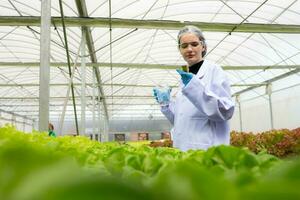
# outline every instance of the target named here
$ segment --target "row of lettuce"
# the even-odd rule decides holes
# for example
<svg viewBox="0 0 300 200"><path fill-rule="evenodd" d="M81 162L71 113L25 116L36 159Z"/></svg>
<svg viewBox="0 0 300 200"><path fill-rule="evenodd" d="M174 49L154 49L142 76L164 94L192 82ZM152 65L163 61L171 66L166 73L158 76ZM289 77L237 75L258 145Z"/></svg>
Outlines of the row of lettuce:
<svg viewBox="0 0 300 200"><path fill-rule="evenodd" d="M227 200L244 199L300 199L300 159L296 158L286 160L282 160L265 152L255 154L247 149L230 146L220 146L211 148L206 151L192 151L184 152L171 148L152 148L146 145L140 146L133 146L125 144L111 143L99 143L83 137L64 137L52 138L43 133L35 132L28 134L15 130L12 126L0 127L0 200L50 200L109 199L113 200L122 199L172 199L176 200L221 199Z"/></svg>
<svg viewBox="0 0 300 200"><path fill-rule="evenodd" d="M231 140L230 142L232 146L241 147L246 147L253 152L257 154L258 153L264 151L281 158L292 157L290 156L300 155L300 128L291 130L287 129L274 130L262 132L261 133L243 132L231 131ZM172 140L163 140L161 141L152 141L149 146L154 147L172 147Z"/></svg>
<svg viewBox="0 0 300 200"><path fill-rule="evenodd" d="M246 147L254 153L258 153L262 151L266 151L270 154L283 158L298 155L300 155L300 128L291 130L285 129L267 131L255 134L251 132L247 133L243 132L239 132L231 131L231 145L239 147Z"/></svg>

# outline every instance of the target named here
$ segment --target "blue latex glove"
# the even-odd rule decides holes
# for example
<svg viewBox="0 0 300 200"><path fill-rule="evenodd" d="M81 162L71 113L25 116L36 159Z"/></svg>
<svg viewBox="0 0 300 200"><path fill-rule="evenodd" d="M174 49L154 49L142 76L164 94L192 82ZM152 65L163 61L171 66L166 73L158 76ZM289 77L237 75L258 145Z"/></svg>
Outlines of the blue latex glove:
<svg viewBox="0 0 300 200"><path fill-rule="evenodd" d="M190 81L193 77L193 74L191 73L185 72L182 70L176 69L176 70L181 76L182 82L184 83L185 87Z"/></svg>
<svg viewBox="0 0 300 200"><path fill-rule="evenodd" d="M158 88L153 88L153 94L157 102L162 105L166 105L169 104L170 100L170 98L171 88L169 88L165 91L161 90Z"/></svg>
<svg viewBox="0 0 300 200"><path fill-rule="evenodd" d="M157 88L153 88L153 94L157 102L158 102L158 89Z"/></svg>

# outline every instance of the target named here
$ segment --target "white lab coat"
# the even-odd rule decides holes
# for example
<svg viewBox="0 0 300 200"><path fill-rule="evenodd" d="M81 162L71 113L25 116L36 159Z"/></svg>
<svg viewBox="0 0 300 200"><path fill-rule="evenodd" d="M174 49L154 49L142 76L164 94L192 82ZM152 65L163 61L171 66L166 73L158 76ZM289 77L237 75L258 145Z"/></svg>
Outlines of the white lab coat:
<svg viewBox="0 0 300 200"><path fill-rule="evenodd" d="M206 149L212 146L223 144L229 144L230 140L230 132L228 120L232 117L234 110L234 102L231 97L229 82L223 70L217 65L205 60L198 72L185 87L181 81L180 89L177 94L175 101L171 101L169 105L160 107L162 112L173 125L172 137L173 139L173 146L183 151L186 151L190 149Z"/></svg>

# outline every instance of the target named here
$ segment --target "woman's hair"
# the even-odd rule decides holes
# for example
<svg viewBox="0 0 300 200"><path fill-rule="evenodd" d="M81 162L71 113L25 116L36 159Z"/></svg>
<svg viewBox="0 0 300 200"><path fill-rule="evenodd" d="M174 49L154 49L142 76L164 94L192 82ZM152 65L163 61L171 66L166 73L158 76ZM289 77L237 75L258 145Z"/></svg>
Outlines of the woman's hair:
<svg viewBox="0 0 300 200"><path fill-rule="evenodd" d="M207 47L205 38L201 30L201 29L198 28L194 26L186 26L182 28L179 32L177 37L178 43L178 47L180 44L180 40L181 36L187 33L192 33L196 35L203 44L204 50L202 53L202 57L204 57L206 55L207 51Z"/></svg>
<svg viewBox="0 0 300 200"><path fill-rule="evenodd" d="M54 130L54 127L52 123L50 123L49 122L48 127L50 130Z"/></svg>

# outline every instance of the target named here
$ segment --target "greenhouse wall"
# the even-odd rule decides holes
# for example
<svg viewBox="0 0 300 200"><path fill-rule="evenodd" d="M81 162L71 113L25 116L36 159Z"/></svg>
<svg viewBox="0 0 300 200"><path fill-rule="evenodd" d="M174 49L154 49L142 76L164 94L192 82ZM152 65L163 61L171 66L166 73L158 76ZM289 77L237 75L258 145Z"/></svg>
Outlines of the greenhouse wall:
<svg viewBox="0 0 300 200"><path fill-rule="evenodd" d="M16 116L8 112L6 112L2 110L0 110L0 127L4 126L8 124L15 126L16 128L17 129L24 132L32 132L34 124L32 120L28 119L25 118L20 116Z"/></svg>
<svg viewBox="0 0 300 200"><path fill-rule="evenodd" d="M146 119L136 120L138 119L132 120L111 120L110 123L110 129L109 127L110 132L124 132L122 131L129 132L140 132L138 131L144 132L142 131L151 132L157 132L168 131L171 129L171 125L168 120L161 118L163 119L151 119L153 120Z"/></svg>
<svg viewBox="0 0 300 200"><path fill-rule="evenodd" d="M148 119L144 119L118 120L111 120L110 123L109 133L111 134L118 133L124 133L143 132L147 132L155 134L159 134L164 131L170 131L171 127L171 125L167 120L162 118L162 119L154 119L150 120ZM74 121L66 121L63 128L62 135L72 135L76 134L76 130ZM86 121L86 134L91 134L93 130L93 128L92 121ZM60 133L59 126L59 122L57 121L53 121L51 122L54 126L55 132ZM99 124L97 122L96 127L96 132L98 132L98 126ZM110 139L114 138L113 137L112 135ZM152 136L148 137L152 139ZM126 136L126 138L128 137L130 136ZM156 138L159 136L155 137Z"/></svg>
<svg viewBox="0 0 300 200"><path fill-rule="evenodd" d="M300 87L298 86L292 88L275 92L272 95L273 121L274 129L280 129L285 128L292 129L300 127ZM267 94L262 96L255 99L244 102L241 102L242 112L242 122L243 131L250 132L259 132L269 130L271 129L271 125L269 103ZM231 121L231 129L234 130L240 131L239 110L237 103L234 115Z"/></svg>
<svg viewBox="0 0 300 200"><path fill-rule="evenodd" d="M275 129L280 129L285 128L292 129L300 127L300 86L296 86L288 89L279 90L272 93L273 113L273 124ZM242 131L249 132L257 132L266 131L271 129L271 124L268 95L264 95L251 99L241 99L242 115L242 124L243 128ZM143 132L143 131L151 133L148 139L155 139L159 138L159 134L164 131L170 131L172 126L166 119L163 118L159 119L150 119L111 120L109 133L111 134L125 132L123 133ZM27 132L31 132L33 128L37 130L38 126L36 122L32 127L32 121L28 121L28 119L24 125L24 119L18 117L12 118L12 115L2 112L0 119L0 127L8 123L14 125L19 130ZM240 131L239 108L236 102L235 112L230 122L230 126L231 130ZM64 128L62 132L63 135L69 134L76 135L76 130L74 121L66 121L64 124ZM93 127L91 121L87 121L86 129L86 133L91 135ZM49 121L54 124L56 134L60 134L59 126L59 122L54 120ZM96 132L98 133L98 127L99 123L96 123ZM127 140L130 136L126 136Z"/></svg>

